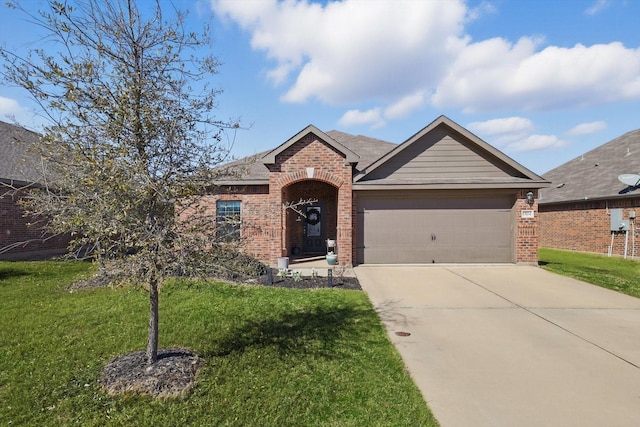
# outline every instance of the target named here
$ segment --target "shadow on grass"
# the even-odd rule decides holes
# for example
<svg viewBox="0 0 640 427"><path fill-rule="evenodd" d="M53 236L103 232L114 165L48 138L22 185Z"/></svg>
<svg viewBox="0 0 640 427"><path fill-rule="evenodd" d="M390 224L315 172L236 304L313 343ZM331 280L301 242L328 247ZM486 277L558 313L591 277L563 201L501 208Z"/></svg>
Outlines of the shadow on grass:
<svg viewBox="0 0 640 427"><path fill-rule="evenodd" d="M212 349L206 352L206 356L222 357L236 352L241 353L251 348L275 348L281 355L309 354L329 358L341 357L340 349L345 350L345 344L352 351L355 346L361 347L362 336L369 334L376 324L374 315L369 311L348 307L313 307L303 312L285 313L277 317L262 319L250 319L243 324L229 330L224 336L212 343Z"/></svg>
<svg viewBox="0 0 640 427"><path fill-rule="evenodd" d="M32 274L18 269L8 268L6 269L0 269L0 281L7 280L19 277L28 276L26 275Z"/></svg>

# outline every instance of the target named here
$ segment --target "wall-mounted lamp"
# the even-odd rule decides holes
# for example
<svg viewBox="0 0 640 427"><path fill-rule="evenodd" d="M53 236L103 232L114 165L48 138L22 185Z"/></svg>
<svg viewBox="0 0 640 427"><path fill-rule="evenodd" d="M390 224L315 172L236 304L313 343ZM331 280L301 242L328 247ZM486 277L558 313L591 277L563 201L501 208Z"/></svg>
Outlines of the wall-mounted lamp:
<svg viewBox="0 0 640 427"><path fill-rule="evenodd" d="M532 206L534 202L534 196L533 192L529 191L526 195L526 203Z"/></svg>

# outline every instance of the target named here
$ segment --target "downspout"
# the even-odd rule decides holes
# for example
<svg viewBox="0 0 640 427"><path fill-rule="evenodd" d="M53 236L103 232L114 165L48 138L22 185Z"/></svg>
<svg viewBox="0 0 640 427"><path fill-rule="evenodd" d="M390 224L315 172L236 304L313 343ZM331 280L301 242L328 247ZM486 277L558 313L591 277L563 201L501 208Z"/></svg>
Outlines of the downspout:
<svg viewBox="0 0 640 427"><path fill-rule="evenodd" d="M611 257L612 255L613 248L614 238L615 235L613 231L611 231L611 242L609 247L608 248L608 256ZM608 208L608 200L605 200L605 202L606 214L610 216L611 215Z"/></svg>
<svg viewBox="0 0 640 427"><path fill-rule="evenodd" d="M635 228L635 222L636 214L634 210L632 210L629 214L629 219L631 224L632 242L632 249L631 256L633 260L635 257L635 233L636 235Z"/></svg>
<svg viewBox="0 0 640 427"><path fill-rule="evenodd" d="M635 218L632 222L632 259L636 258L635 257Z"/></svg>

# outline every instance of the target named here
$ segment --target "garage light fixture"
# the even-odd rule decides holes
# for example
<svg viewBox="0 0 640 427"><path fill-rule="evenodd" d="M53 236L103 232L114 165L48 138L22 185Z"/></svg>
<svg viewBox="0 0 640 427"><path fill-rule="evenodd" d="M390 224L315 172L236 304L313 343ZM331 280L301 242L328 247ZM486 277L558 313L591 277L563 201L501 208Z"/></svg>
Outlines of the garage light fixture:
<svg viewBox="0 0 640 427"><path fill-rule="evenodd" d="M534 202L534 200L533 196L534 196L533 192L529 191L526 195L526 203L532 206Z"/></svg>

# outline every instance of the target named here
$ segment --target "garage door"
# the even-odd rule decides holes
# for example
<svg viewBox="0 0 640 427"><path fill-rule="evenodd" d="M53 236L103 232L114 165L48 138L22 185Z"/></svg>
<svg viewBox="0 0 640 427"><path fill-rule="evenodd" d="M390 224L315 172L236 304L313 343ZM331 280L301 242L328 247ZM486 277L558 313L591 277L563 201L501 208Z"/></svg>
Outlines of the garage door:
<svg viewBox="0 0 640 427"><path fill-rule="evenodd" d="M515 198L508 196L480 197L476 198L381 198L359 196L357 226L357 263L464 263L487 262L513 262L512 208Z"/></svg>

